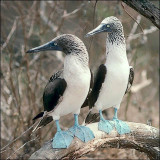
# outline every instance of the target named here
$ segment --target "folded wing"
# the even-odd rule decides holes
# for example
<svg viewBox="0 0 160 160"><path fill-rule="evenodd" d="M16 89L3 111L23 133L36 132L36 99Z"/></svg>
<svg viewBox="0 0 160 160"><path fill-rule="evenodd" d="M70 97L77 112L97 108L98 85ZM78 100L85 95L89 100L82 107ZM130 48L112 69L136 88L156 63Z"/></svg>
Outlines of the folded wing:
<svg viewBox="0 0 160 160"><path fill-rule="evenodd" d="M134 77L134 70L132 66L130 66L130 72L128 81L127 88L125 92L125 94L130 91L130 89L133 83Z"/></svg>
<svg viewBox="0 0 160 160"><path fill-rule="evenodd" d="M44 113L46 112L50 112L54 111L55 108L62 98L67 86L65 79L63 79L63 71L58 71L53 75L51 76L49 81L46 86L44 90L43 96L43 100L44 112L40 112L38 115L33 118L33 120L35 120L39 118L43 117L39 123L36 128L40 128L38 127L44 126L51 122L54 119L51 116L47 115L45 117Z"/></svg>

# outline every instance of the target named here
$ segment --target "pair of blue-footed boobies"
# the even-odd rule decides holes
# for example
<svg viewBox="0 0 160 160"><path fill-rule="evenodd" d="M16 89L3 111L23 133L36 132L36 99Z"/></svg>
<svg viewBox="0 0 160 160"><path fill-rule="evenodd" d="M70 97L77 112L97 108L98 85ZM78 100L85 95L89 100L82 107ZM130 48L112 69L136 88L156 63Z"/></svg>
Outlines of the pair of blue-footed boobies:
<svg viewBox="0 0 160 160"><path fill-rule="evenodd" d="M120 21L115 17L109 17L104 19L100 25L86 35L87 37L102 32L107 32L106 49L106 63L100 65L93 81L92 74L89 68L89 58L87 50L84 44L80 39L75 36L70 34L66 34L59 36L55 38L51 41L43 45L29 50L27 53L31 53L50 50L63 51L66 55L64 62L64 69L55 73L50 79L44 90L43 98L44 112L39 113L34 119L34 120L41 117L41 120L37 127L43 126L54 120L56 123L57 128L57 132L53 138L52 147L55 148L66 148L70 145L72 141L75 136L84 142L88 142L94 138L94 134L88 127L79 125L78 120L78 116L80 112L80 108L88 106L91 108L95 108L99 111L100 119L98 125L98 129L107 133L110 133L115 127L120 135L121 134L130 133L130 128L126 123L122 121L117 118L117 109L119 109L122 99L124 95L129 89L132 84L134 75L133 69L129 66L126 54L126 48L124 35L123 31L123 27ZM70 113L74 113L75 122L74 126L68 129L67 131L63 131L60 129L59 122L60 117ZM101 111L111 107L115 107L115 115L114 113L113 121L105 120Z"/></svg>

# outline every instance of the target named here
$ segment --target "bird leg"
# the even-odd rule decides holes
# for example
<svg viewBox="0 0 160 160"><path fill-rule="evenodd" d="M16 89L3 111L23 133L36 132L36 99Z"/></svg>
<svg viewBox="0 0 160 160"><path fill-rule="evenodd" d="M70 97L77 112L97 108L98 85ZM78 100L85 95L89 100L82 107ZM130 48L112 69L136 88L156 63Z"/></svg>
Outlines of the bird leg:
<svg viewBox="0 0 160 160"><path fill-rule="evenodd" d="M74 138L70 132L66 131L62 131L59 124L59 120L54 121L56 122L57 130L57 131L53 139L52 143L52 147L55 148L68 148L68 147L71 143L73 139Z"/></svg>
<svg viewBox="0 0 160 160"><path fill-rule="evenodd" d="M102 113L102 110L99 110L100 118L100 120L98 124L98 129L101 131L105 132L109 134L113 129L114 127L112 123L108 120L105 120Z"/></svg>
<svg viewBox="0 0 160 160"><path fill-rule="evenodd" d="M74 114L75 123L74 126L69 129L69 130L73 135L74 136L75 136L84 142L87 142L93 139L94 139L94 134L93 133L88 127L79 125L78 120L78 115L76 114Z"/></svg>
<svg viewBox="0 0 160 160"><path fill-rule="evenodd" d="M116 129L119 134L123 134L130 133L131 132L130 127L127 125L128 124L122 121L117 118L117 108L114 108L114 115L113 119L115 126Z"/></svg>

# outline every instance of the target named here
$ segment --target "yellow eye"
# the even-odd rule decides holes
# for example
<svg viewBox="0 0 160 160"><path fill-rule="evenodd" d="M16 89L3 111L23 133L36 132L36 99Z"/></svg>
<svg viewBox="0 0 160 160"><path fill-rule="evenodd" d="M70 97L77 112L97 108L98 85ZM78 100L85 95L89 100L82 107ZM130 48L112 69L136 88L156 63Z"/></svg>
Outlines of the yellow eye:
<svg viewBox="0 0 160 160"><path fill-rule="evenodd" d="M110 25L107 25L107 27L110 27Z"/></svg>

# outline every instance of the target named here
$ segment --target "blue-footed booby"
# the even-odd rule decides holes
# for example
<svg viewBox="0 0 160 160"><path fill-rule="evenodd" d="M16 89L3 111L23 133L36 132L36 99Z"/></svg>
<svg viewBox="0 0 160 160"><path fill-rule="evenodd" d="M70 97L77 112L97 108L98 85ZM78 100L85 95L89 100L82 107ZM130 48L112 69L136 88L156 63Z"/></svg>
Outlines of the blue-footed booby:
<svg viewBox="0 0 160 160"><path fill-rule="evenodd" d="M78 114L79 116L81 106L84 106L84 102L89 92L91 77L91 73L89 67L89 58L87 50L83 42L77 37L73 35L69 34L64 34L55 38L51 41L45 44L35 48L28 50L27 53L32 53L51 50L60 51L64 52L66 55L64 61L64 69L55 73L50 79L44 90L43 98L44 112L39 113L34 119L42 117L41 125L46 124L52 121L52 118L56 123L57 131L53 139L52 146L54 148L68 148L72 141L75 136L82 140L83 142L87 142L93 139L94 135L92 131L87 127L79 125L78 120ZM73 127L66 131L62 131L59 125L59 120L61 116L69 114L70 113L74 113L75 123Z"/></svg>
<svg viewBox="0 0 160 160"><path fill-rule="evenodd" d="M88 33L86 36L87 37L94 35L98 33L103 32L107 33L106 44L106 60L105 64L101 64L98 69L97 73L94 80L94 85L90 97L91 95L91 107L95 107L99 112L100 116L100 120L98 124L98 129L107 133L110 133L114 128L115 127L118 133L121 134L129 133L130 129L128 125L124 122L118 119L117 115L117 111L120 107L121 102L125 93L129 90L133 82L134 74L133 68L129 66L129 65L126 53L126 49L125 38L124 36L122 23L115 17L111 16L104 19L98 27ZM113 121L105 120L102 114L102 111L110 107L114 107L114 114Z"/></svg>

